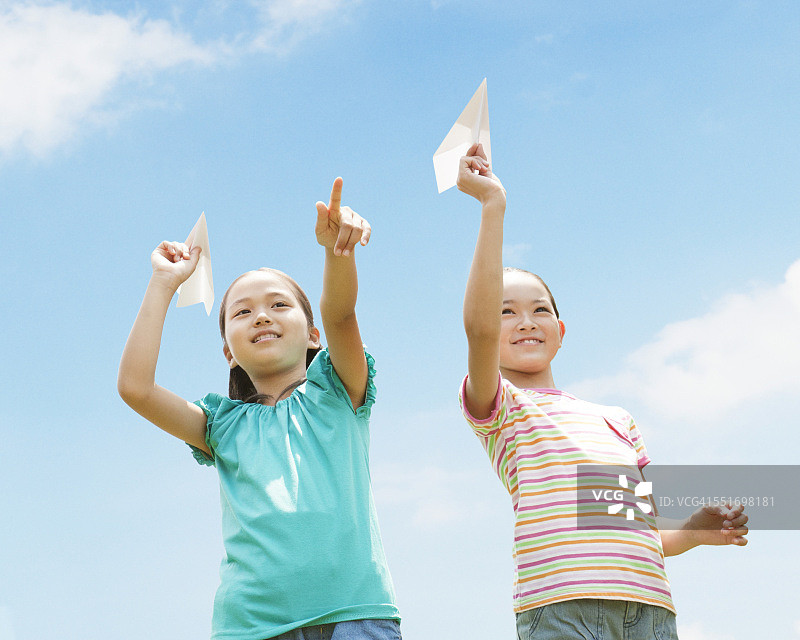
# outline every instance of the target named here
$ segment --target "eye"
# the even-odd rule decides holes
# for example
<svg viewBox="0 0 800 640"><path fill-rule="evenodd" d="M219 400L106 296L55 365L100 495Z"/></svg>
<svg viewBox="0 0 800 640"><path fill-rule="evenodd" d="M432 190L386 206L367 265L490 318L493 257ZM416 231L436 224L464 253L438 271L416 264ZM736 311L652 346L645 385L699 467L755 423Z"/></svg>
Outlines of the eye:
<svg viewBox="0 0 800 640"><path fill-rule="evenodd" d="M233 317L236 317L241 315L246 314L250 312L249 309L244 308L239 310L233 314Z"/></svg>
<svg viewBox="0 0 800 640"><path fill-rule="evenodd" d="M277 301L272 305L274 309L275 308L277 307L278 308L286 307L290 306L286 303L282 301Z"/></svg>
<svg viewBox="0 0 800 640"><path fill-rule="evenodd" d="M542 312L546 313L550 313L550 310L546 307L541 306L543 307L538 307L535 311L535 313L539 313Z"/></svg>
<svg viewBox="0 0 800 640"><path fill-rule="evenodd" d="M503 308L501 314L504 315L513 315L513 310L509 308Z"/></svg>

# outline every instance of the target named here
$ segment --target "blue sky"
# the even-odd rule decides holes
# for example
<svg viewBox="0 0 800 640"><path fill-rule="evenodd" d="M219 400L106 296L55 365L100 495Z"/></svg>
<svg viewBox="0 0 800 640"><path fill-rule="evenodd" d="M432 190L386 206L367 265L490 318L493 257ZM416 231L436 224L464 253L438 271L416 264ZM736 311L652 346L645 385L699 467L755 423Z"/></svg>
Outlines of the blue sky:
<svg viewBox="0 0 800 640"><path fill-rule="evenodd" d="M454 189L438 196L430 157L476 88L487 76L494 168L508 190L506 262L541 273L555 294L568 334L553 367L557 385L591 400L625 406L637 418L653 460L662 464L796 464L800 344L800 118L800 6L793 2L615 3L293 0L38 3L0 0L0 272L6 294L2 335L4 408L0 422L0 640L207 637L221 551L218 493L214 471L197 466L184 446L125 408L114 388L119 357L149 277L149 253L161 239L184 239L203 210L208 218L217 301L235 276L257 266L274 266L294 275L315 302L320 294L322 253L313 236L314 201L327 198L334 177L344 177L344 201L372 222L373 239L359 254L359 317L364 339L377 360L379 395L372 422L372 469L379 514L407 638L513 638L510 501L459 413L456 394L467 363L460 307L479 217L479 205ZM682 640L800 638L798 533L755 531L746 549L701 548L667 560ZM169 310L158 372L158 381L191 400L226 388L226 370L215 320L199 306Z"/></svg>

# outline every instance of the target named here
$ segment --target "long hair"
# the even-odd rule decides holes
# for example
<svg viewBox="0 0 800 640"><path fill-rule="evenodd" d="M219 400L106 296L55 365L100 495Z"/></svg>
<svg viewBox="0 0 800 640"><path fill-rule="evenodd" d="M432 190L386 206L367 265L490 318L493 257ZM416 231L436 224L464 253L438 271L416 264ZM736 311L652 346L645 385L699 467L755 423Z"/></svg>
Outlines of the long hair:
<svg viewBox="0 0 800 640"><path fill-rule="evenodd" d="M529 271L520 268L514 267L504 267L503 272L519 272L527 274L532 276L538 280L546 290L552 305L556 318L559 319L559 314L557 306L553 295L548 286L540 276Z"/></svg>
<svg viewBox="0 0 800 640"><path fill-rule="evenodd" d="M249 376L239 365L230 370L229 383L229 397L234 400L242 400L248 403L262 403L272 398L265 394L259 394ZM312 307L306 294L294 279L279 270L264 267L257 270L273 274L285 281L297 299L306 318L309 330L315 328ZM226 345L225 330L225 318L228 294L235 283L250 272L246 272L232 282L222 299L220 304L219 323L223 344ZM321 348L308 348L306 355L306 368L307 368ZM279 394L278 399L304 382L305 378L291 384Z"/></svg>

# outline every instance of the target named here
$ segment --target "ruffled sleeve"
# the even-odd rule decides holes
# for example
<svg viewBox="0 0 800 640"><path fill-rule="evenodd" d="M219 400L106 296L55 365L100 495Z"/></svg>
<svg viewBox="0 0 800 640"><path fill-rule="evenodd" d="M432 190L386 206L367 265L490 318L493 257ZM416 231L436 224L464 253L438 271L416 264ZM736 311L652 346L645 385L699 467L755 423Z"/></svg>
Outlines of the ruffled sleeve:
<svg viewBox="0 0 800 640"><path fill-rule="evenodd" d="M310 385L322 393L331 394L341 401L347 404L351 411L353 410L350 398L330 359L327 349L321 349L307 369L307 380ZM368 375L364 402L354 413L359 417L368 419L376 398L376 387L374 381L376 373L374 358L365 350L365 355L368 368Z"/></svg>
<svg viewBox="0 0 800 640"><path fill-rule="evenodd" d="M507 390L499 373L498 374L498 387L490 415L484 419L479 419L472 416L467 407L465 401L467 390L467 384L468 376L464 378L459 393L459 401L463 415L475 433L480 437L488 437L496 433L504 423L507 415L506 404L506 398Z"/></svg>
<svg viewBox="0 0 800 640"><path fill-rule="evenodd" d="M224 398L218 394L210 393L203 398L194 402L205 412L207 418L205 442L211 452L211 456L204 451L192 445L188 445L192 451L192 455L199 464L207 466L215 466L214 449L211 442L211 435L215 416Z"/></svg>

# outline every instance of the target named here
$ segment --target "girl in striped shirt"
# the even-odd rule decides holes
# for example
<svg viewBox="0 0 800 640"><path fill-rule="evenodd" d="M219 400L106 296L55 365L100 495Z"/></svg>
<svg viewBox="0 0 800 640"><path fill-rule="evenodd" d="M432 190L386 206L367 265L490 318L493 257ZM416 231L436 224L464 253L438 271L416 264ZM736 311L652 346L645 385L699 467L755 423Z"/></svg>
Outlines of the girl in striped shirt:
<svg viewBox="0 0 800 640"><path fill-rule="evenodd" d="M565 330L550 290L540 277L526 271L502 267L503 220L506 203L505 189L492 171L481 145L477 143L461 159L457 187L481 202L482 216L464 303L464 322L469 344L468 369L460 394L463 413L484 446L499 477L511 495L516 518L514 542L515 580L514 606L519 640L580 638L677 639L674 610L663 559L702 544L746 545L747 519L742 506L703 507L685 521L660 531L647 506L635 519L636 526L619 526L603 505L580 489L591 485L610 465L634 470L634 483L643 479L640 470L650 462L640 432L626 410L588 403L555 388L550 364L561 346Z"/></svg>

